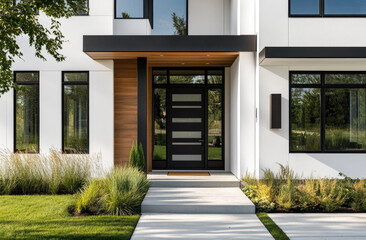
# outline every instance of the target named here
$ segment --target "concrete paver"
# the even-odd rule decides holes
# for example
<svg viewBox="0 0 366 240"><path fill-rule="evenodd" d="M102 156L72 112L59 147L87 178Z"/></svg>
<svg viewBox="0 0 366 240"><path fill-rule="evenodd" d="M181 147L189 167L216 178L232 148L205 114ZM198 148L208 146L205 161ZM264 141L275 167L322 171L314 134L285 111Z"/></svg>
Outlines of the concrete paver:
<svg viewBox="0 0 366 240"><path fill-rule="evenodd" d="M341 240L366 240L366 214L362 213L352 213L350 214L346 213L336 214L316 213L318 214L268 214L272 219L287 235L292 240L326 240L330 239Z"/></svg>
<svg viewBox="0 0 366 240"><path fill-rule="evenodd" d="M273 239L269 232L265 228L257 217L253 214L178 214L143 214L140 219L136 229L131 240L145 240L150 239L154 240L161 239L177 239L192 240L197 239L201 240L205 239L210 240L232 240L236 239L249 240L265 240Z"/></svg>

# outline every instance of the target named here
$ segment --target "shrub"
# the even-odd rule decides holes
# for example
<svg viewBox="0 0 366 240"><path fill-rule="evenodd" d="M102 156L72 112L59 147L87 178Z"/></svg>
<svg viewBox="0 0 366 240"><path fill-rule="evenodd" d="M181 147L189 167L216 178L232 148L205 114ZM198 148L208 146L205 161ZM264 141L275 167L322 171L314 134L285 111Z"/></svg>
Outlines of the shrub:
<svg viewBox="0 0 366 240"><path fill-rule="evenodd" d="M329 212L333 212L343 205L347 199L348 195L347 191L339 185L337 180L335 179L320 179L318 180L319 184L319 202L320 206L324 211Z"/></svg>
<svg viewBox="0 0 366 240"><path fill-rule="evenodd" d="M145 161L143 148L141 142L139 145L136 141L136 143L133 143L131 148L129 162L129 166L139 169L139 170L144 171L145 169Z"/></svg>
<svg viewBox="0 0 366 240"><path fill-rule="evenodd" d="M132 215L140 212L140 206L149 187L149 182L144 173L135 168L129 167L131 168L117 168L107 175L106 179L100 179L94 180L77 196L76 205L77 214L101 214L124 215Z"/></svg>
<svg viewBox="0 0 366 240"><path fill-rule="evenodd" d="M21 154L4 151L0 152L0 194L15 195L28 194L72 194L78 192L88 181L93 171L97 171L98 161L99 156L96 157L87 155L65 155L60 152L52 149L49 154Z"/></svg>
<svg viewBox="0 0 366 240"><path fill-rule="evenodd" d="M279 207L288 210L292 210L299 206L297 206L298 199L298 195L296 187L294 183L293 179L291 179L291 176L288 176L288 179L286 184L282 186L280 190L278 195L276 197L276 201Z"/></svg>
<svg viewBox="0 0 366 240"><path fill-rule="evenodd" d="M318 181L313 179L308 179L310 180L305 180L305 183L298 186L299 196L299 205L300 209L305 210L313 210L318 209L320 204L318 196L319 192L319 185Z"/></svg>
<svg viewBox="0 0 366 240"><path fill-rule="evenodd" d="M356 182L353 184L353 189L351 195L352 195L351 200L352 198L350 205L353 210L358 212L359 211L366 211L366 195L365 180L361 180Z"/></svg>

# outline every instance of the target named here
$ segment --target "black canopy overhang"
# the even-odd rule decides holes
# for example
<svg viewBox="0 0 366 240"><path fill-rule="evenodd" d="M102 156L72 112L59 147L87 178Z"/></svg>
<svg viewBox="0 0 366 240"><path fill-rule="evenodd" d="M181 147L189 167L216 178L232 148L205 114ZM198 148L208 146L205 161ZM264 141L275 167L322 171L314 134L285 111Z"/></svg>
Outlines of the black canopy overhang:
<svg viewBox="0 0 366 240"><path fill-rule="evenodd" d="M215 36L211 35L205 36L150 36L152 35L144 36L130 36L108 35L95 35L91 36L89 35L83 37L83 51L86 52L257 52L257 35L225 35Z"/></svg>
<svg viewBox="0 0 366 240"><path fill-rule="evenodd" d="M260 63L267 59L284 59L286 58L291 59L291 58L295 59L304 58L302 59L311 58L318 58L316 59L323 58L366 58L366 47L266 47L259 53L259 57Z"/></svg>

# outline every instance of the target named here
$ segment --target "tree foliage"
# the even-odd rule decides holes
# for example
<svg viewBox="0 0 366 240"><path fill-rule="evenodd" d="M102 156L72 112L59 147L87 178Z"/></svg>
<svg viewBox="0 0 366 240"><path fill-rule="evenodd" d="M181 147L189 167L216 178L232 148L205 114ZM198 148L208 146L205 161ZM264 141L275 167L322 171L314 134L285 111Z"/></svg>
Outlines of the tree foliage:
<svg viewBox="0 0 366 240"><path fill-rule="evenodd" d="M29 45L35 49L35 56L46 61L45 53L49 54L58 62L65 60L65 56L59 52L62 48L64 41L64 36L60 30L61 24L59 18L68 18L82 12L87 10L86 0L25 0L21 1L5 0L1 0L0 3L0 89L0 96L14 87L18 89L13 80L12 66L16 58L22 58L23 55L16 39L21 36L27 36L29 39ZM46 27L40 21L40 14L45 14L50 20L50 26Z"/></svg>
<svg viewBox="0 0 366 240"><path fill-rule="evenodd" d="M184 17L178 17L175 12L172 14L173 25L175 29L175 35L187 35L187 31L186 22Z"/></svg>

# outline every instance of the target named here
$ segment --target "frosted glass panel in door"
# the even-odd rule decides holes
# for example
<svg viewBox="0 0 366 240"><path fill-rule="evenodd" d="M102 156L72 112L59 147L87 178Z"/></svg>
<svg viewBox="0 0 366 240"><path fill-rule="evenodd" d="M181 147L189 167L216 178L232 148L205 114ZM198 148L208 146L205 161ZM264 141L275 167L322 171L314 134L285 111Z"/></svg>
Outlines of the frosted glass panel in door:
<svg viewBox="0 0 366 240"><path fill-rule="evenodd" d="M200 131L173 131L172 133L172 137L175 138L201 138L202 136L202 132Z"/></svg>
<svg viewBox="0 0 366 240"><path fill-rule="evenodd" d="M172 101L175 102L201 102L202 100L202 94L172 94Z"/></svg>

